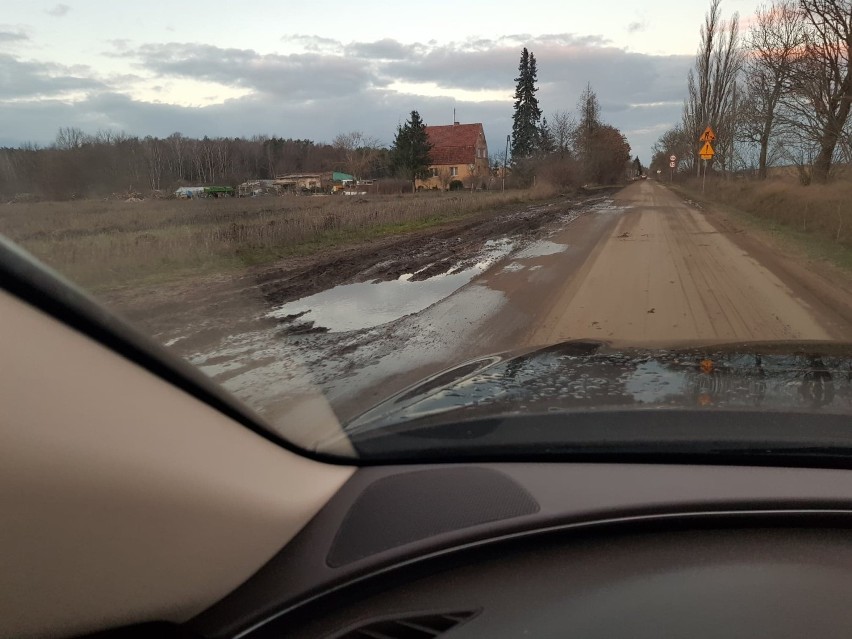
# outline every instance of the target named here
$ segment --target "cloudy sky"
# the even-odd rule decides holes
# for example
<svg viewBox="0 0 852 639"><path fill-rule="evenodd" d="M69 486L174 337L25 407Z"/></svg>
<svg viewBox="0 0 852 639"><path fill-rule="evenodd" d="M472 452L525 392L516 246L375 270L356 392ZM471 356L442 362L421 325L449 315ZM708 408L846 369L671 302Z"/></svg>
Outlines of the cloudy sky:
<svg viewBox="0 0 852 639"><path fill-rule="evenodd" d="M457 121L484 123L491 153L501 149L511 128L512 96L521 47L527 46L538 58L540 104L546 115L558 109L573 111L580 93L589 81L603 106L603 119L621 129L646 165L655 139L677 120L707 0L682 0L678 3L643 3L630 0L542 0L471 2L436 0L408 3L375 0L306 2L257 0L253 2L76 0L58 3L35 0L4 0L0 23L0 147L27 143L50 144L60 126L75 126L89 132L110 128L137 135L244 136L264 134L329 141L339 132L358 130L389 145L396 127L415 108L428 124L450 124L455 107ZM744 19L753 13L758 0L722 0L725 17L738 10Z"/></svg>

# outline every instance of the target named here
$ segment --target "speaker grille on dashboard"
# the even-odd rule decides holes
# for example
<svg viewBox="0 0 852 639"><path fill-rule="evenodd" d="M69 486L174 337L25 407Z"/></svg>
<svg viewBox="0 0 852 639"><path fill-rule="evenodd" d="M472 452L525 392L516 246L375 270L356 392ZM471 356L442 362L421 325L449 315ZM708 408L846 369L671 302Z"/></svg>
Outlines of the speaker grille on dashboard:
<svg viewBox="0 0 852 639"><path fill-rule="evenodd" d="M362 624L355 628L347 630L340 634L333 635L333 639L432 639L469 620L480 611L464 611L460 612L439 613L374 620Z"/></svg>
<svg viewBox="0 0 852 639"><path fill-rule="evenodd" d="M539 509L538 503L525 489L503 473L491 469L473 467L422 470L404 473L382 478L369 485L354 502L343 521L327 557L329 567L339 567L374 554L436 535L485 523L537 513Z"/></svg>

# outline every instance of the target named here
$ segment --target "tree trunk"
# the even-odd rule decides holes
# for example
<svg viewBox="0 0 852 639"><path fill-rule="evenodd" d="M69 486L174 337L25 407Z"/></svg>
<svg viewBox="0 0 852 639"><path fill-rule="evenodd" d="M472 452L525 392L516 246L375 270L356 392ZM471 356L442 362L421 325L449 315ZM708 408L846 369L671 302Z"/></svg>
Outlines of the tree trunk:
<svg viewBox="0 0 852 639"><path fill-rule="evenodd" d="M812 177L813 181L820 183L827 183L831 167L831 162L834 150L837 140L837 136L829 134L823 137L821 143L820 150L813 164Z"/></svg>
<svg viewBox="0 0 852 639"><path fill-rule="evenodd" d="M758 178L764 181L767 177L767 167L768 149L771 125L769 122L767 122L760 137L760 148L759 161Z"/></svg>
<svg viewBox="0 0 852 639"><path fill-rule="evenodd" d="M814 163L813 170L813 179L819 183L824 183L828 181L835 149L838 142L843 125L847 120L852 102L849 98L849 91L847 91L834 121L840 122L841 126L827 126L822 135L820 141L820 150Z"/></svg>

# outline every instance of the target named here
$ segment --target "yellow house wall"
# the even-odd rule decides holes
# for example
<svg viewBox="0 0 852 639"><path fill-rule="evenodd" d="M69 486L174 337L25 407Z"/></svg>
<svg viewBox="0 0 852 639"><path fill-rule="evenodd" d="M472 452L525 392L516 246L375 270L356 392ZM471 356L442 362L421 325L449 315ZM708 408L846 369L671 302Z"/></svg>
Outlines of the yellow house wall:
<svg viewBox="0 0 852 639"><path fill-rule="evenodd" d="M416 188L430 189L435 188L441 189L448 188L449 183L453 180L461 180L467 188L471 186L470 179L472 176L476 176L473 186L478 188L480 180L485 181L489 173L489 166L487 156L487 146L484 145L476 147L483 150L485 157L476 157L473 164L461 164L431 165L430 169L438 169L439 176L428 178L424 180L416 180ZM457 167L457 176L451 176L450 172L452 166Z"/></svg>

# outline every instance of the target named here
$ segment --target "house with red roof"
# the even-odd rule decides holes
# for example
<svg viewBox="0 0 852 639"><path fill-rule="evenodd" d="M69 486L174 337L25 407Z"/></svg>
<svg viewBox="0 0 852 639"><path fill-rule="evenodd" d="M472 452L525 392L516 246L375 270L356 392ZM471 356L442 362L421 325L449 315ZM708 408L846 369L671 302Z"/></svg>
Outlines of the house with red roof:
<svg viewBox="0 0 852 639"><path fill-rule="evenodd" d="M459 181L467 188L481 188L488 182L489 170L488 151L482 123L462 124L457 122L451 125L425 127L429 141L432 146L430 153L430 177L424 180L417 180L416 185L418 189L448 189L453 181Z"/></svg>

